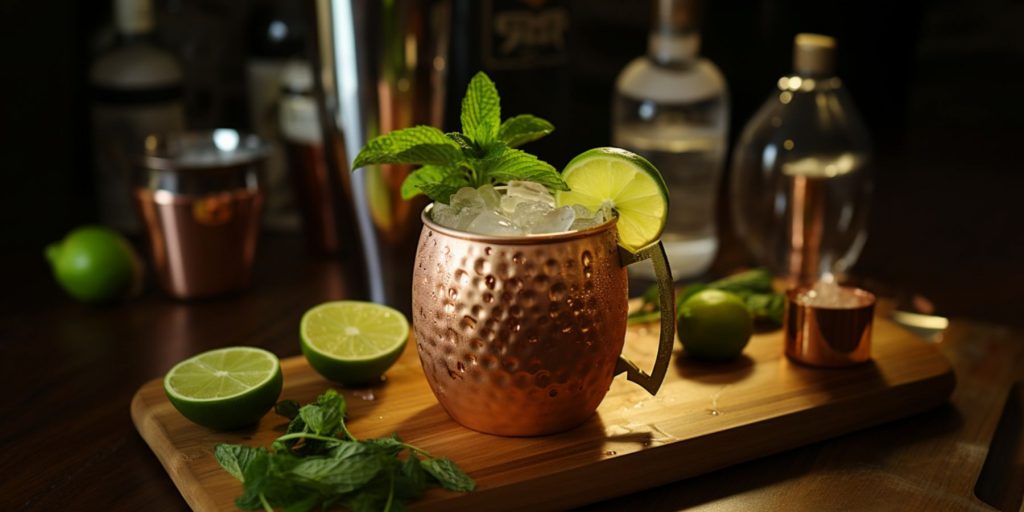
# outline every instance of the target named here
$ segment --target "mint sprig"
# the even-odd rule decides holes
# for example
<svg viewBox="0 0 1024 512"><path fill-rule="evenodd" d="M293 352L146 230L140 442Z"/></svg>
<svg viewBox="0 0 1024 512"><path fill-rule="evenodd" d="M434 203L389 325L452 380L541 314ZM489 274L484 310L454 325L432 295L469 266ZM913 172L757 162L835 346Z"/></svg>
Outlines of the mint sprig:
<svg viewBox="0 0 1024 512"><path fill-rule="evenodd" d="M501 122L500 97L494 84L485 73L479 72L472 78L462 101L461 132L446 133L429 126L418 126L394 131L370 140L353 162L353 170L372 164L410 164L422 166L407 177L401 188L402 197L408 200L422 193L437 202L447 203L451 195L463 187L478 187L488 184L500 184L515 180L539 182L553 191L569 189L558 172L549 164L528 153L515 148L551 133L555 129L550 122L529 114L515 116Z"/></svg>
<svg viewBox="0 0 1024 512"><path fill-rule="evenodd" d="M278 403L277 412L291 418L285 433L272 443L270 449L224 444L215 446L215 457L223 468L243 483L243 493L235 502L239 508L248 510L281 508L288 511L304 511L328 508L339 503L354 511L389 511L404 510L403 503L416 499L431 487L441 487L454 491L467 492L475 489L475 482L449 459L435 457L395 436L358 441L347 429L344 422L347 407L344 397L329 389L314 402L301 407L291 400Z"/></svg>

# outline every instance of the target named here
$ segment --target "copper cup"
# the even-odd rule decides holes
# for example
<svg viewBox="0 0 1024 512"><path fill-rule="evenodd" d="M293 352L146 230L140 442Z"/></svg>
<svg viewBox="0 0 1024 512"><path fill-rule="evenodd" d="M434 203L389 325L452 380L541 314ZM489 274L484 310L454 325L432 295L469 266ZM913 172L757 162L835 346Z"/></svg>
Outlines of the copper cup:
<svg viewBox="0 0 1024 512"><path fill-rule="evenodd" d="M146 137L146 148L134 193L135 202L146 228L154 268L161 285L168 294L183 299L209 296L241 289L249 282L258 235L264 194L259 176L268 148L257 136L240 134L230 128L205 132L190 132Z"/></svg>
<svg viewBox="0 0 1024 512"><path fill-rule="evenodd" d="M439 402L456 422L480 432L512 436L542 435L572 428L589 419L605 396L615 375L626 371L628 378L654 395L664 379L673 346L674 328L672 279L660 241L634 254L619 248L614 220L588 230L526 237L501 237L472 234L441 227L430 220L430 205L422 212L423 225L413 274L413 325L424 374ZM627 264L651 258L656 270L663 314L661 336L656 362L650 376L620 355L624 344L628 301Z"/></svg>
<svg viewBox="0 0 1024 512"><path fill-rule="evenodd" d="M813 287L803 286L789 290L786 294L786 310L784 316L785 352L789 358L803 364L822 367L843 367L867 362L870 358L870 352L874 309L876 300L874 295L862 289L843 287L837 289L850 301L849 305L832 307L818 306L806 302L805 296Z"/></svg>

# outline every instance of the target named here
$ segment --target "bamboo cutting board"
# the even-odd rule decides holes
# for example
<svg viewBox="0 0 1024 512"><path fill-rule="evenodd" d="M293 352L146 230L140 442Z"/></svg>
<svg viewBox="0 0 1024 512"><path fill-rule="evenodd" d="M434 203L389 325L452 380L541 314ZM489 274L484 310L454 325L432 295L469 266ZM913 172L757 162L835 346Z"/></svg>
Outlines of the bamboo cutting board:
<svg viewBox="0 0 1024 512"><path fill-rule="evenodd" d="M435 400L424 379L412 340L381 386L342 390L349 404L349 430L359 438L381 437L396 432L405 440L436 455L452 458L477 481L478 491L465 495L435 489L413 505L416 510L554 510L585 504L648 488L914 414L944 402L954 387L953 371L936 349L882 318L875 318L873 363L842 370L818 370L795 365L782 356L782 331L755 336L739 361L716 365L691 362L677 351L663 386L655 398L619 375L594 418L572 431L544 437L506 438L473 432L453 422ZM176 412L164 396L161 379L154 379L138 389L130 409L136 428L155 453L190 506L196 510L232 510L242 485L218 466L212 454L214 445L224 442L266 446L282 432L287 420L270 413L253 429L219 433L191 423ZM283 360L284 390L281 397L307 403L330 386L299 356ZM627 337L627 354L639 362L653 361L658 332L645 327L632 327Z"/></svg>

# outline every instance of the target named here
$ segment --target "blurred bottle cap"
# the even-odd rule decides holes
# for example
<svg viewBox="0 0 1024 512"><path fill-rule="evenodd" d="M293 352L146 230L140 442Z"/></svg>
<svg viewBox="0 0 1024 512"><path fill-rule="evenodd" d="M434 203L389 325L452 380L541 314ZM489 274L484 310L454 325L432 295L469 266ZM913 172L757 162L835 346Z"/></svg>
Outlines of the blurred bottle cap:
<svg viewBox="0 0 1024 512"><path fill-rule="evenodd" d="M835 57L836 41L832 37L818 34L802 33L795 36L794 51L794 71L798 74L805 75L833 75L835 70Z"/></svg>

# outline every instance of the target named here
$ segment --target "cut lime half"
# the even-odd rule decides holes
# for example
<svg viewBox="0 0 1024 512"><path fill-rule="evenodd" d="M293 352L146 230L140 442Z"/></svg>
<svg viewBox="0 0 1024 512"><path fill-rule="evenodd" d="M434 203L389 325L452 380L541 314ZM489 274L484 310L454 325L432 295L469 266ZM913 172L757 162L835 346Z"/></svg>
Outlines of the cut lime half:
<svg viewBox="0 0 1024 512"><path fill-rule="evenodd" d="M395 309L375 303L355 301L333 301L316 306L304 313L300 325L301 349L312 367L327 379L347 385L367 384L376 381L400 356L409 337L409 325L404 315Z"/></svg>
<svg viewBox="0 0 1024 512"><path fill-rule="evenodd" d="M164 382L165 393L172 405L188 419L201 425L220 430L232 429L256 423L276 402L281 392L283 380L278 358L267 350L251 347L229 347L201 353L178 363L165 375Z"/></svg>
<svg viewBox="0 0 1024 512"><path fill-rule="evenodd" d="M579 204L593 210L610 207L617 213L619 242L624 248L634 252L658 240L666 223L669 201L667 187L659 171L647 160L641 156L619 148L603 147L586 151L575 157L562 172L562 177L571 191L560 191L555 195L558 206Z"/></svg>

